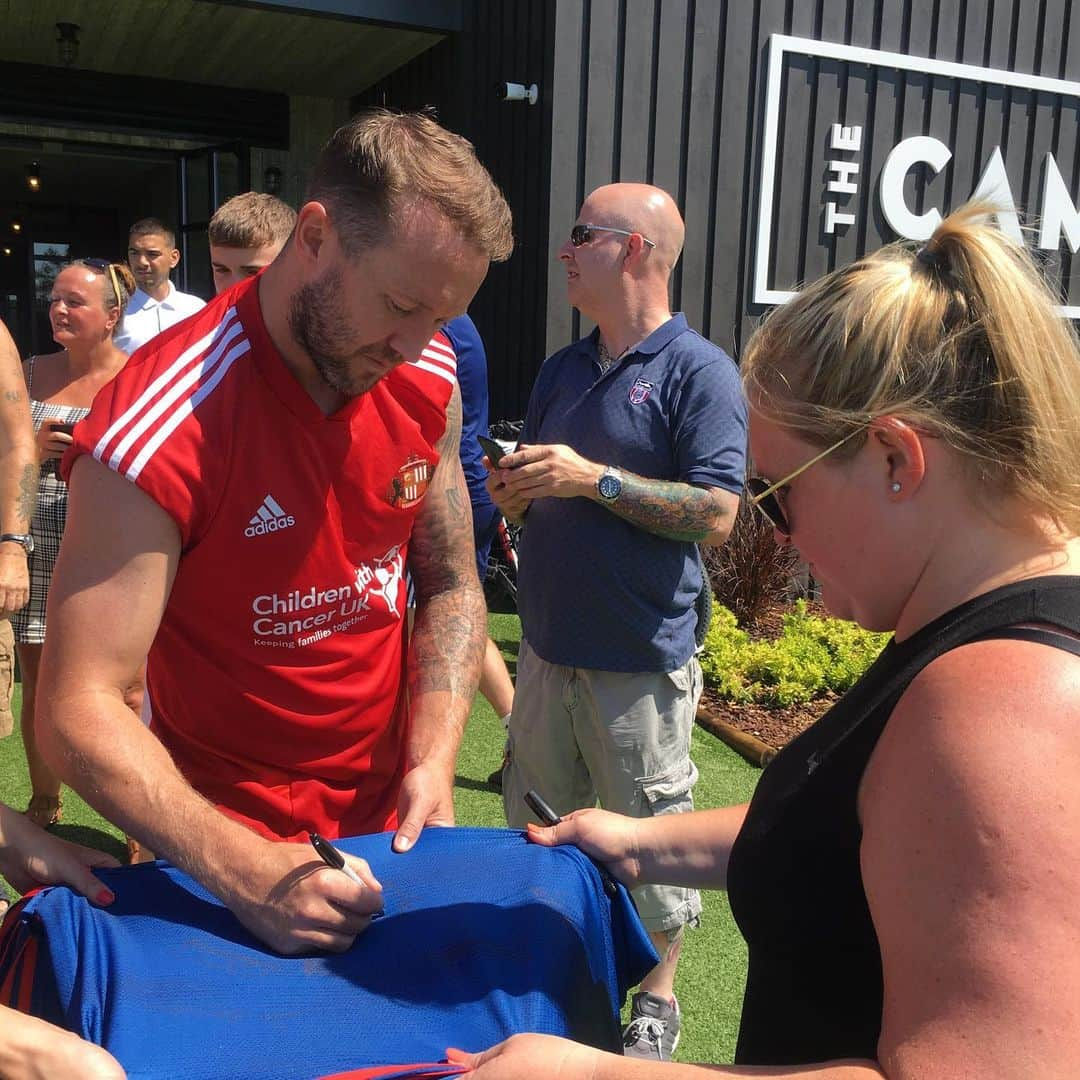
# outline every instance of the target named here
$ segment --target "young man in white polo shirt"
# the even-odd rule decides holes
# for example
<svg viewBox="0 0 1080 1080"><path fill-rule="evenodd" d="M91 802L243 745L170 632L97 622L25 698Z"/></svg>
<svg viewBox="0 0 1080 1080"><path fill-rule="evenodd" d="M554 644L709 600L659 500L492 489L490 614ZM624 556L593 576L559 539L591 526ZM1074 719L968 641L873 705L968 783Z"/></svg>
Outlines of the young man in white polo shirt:
<svg viewBox="0 0 1080 1080"><path fill-rule="evenodd" d="M129 231L128 261L138 286L126 307L122 327L115 340L117 347L129 355L163 330L181 321L201 309L205 303L199 297L178 291L169 279L170 272L180 262L180 253L176 246L174 233L157 218L145 218L136 222Z"/></svg>

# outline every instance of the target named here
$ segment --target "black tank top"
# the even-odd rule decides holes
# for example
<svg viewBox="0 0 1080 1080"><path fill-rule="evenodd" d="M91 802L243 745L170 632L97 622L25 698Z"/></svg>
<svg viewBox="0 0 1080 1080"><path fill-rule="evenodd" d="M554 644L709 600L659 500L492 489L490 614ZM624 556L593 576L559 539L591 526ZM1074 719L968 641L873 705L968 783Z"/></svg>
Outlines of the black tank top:
<svg viewBox="0 0 1080 1080"><path fill-rule="evenodd" d="M1080 634L1080 576L1040 577L999 588L951 610L900 644L891 641L860 681L818 722L787 746L765 769L729 858L728 877L729 904L749 949L748 975L735 1061L740 1064L805 1064L840 1058L876 1058L881 1025L883 991L880 952L861 879L859 855L861 832L857 812L857 794L864 769L897 701L913 678L932 660L956 646L981 638L1016 637L1043 642L1080 654L1080 641L1057 633L1016 627L1018 623L1050 624Z"/></svg>

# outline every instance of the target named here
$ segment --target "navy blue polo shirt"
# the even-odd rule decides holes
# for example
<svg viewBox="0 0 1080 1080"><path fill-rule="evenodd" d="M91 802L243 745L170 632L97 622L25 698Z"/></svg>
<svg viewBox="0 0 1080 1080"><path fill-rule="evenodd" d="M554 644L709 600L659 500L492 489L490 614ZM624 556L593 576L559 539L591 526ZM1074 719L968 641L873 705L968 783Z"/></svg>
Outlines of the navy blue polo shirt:
<svg viewBox="0 0 1080 1080"><path fill-rule="evenodd" d="M598 365L597 331L553 355L543 365L531 395L522 443L567 444L587 459L654 479L679 481L740 492L744 479L748 415L735 364L725 352L689 328L683 314L676 314L602 376ZM518 603L525 638L541 659L568 666L623 672L670 672L685 663L694 652L694 601L703 582L694 544L667 539L641 529L588 498L540 498L531 504L521 537Z"/></svg>

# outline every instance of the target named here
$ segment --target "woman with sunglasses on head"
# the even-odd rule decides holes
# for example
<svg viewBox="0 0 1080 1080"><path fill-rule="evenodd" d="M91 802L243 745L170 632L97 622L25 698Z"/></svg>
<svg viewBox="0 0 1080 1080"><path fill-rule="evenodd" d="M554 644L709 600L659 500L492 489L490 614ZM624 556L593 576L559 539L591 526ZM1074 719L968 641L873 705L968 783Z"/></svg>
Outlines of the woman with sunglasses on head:
<svg viewBox="0 0 1080 1080"><path fill-rule="evenodd" d="M816 282L771 316L750 342L742 363L754 462L771 480L759 480L754 501L811 566L831 613L896 636L852 691L765 768L750 806L637 821L585 809L551 829L529 828L536 843L576 843L628 885L659 881L727 889L750 961L735 1066L708 1074L941 1080L1080 1077L1080 433L1080 347L1025 251L988 224L986 206L967 206L943 220L921 251L894 244ZM480 1055L453 1054L485 1080L539 1073L562 1080L649 1075L637 1065L582 1047L524 1035ZM663 1075L696 1075L696 1066L669 1065Z"/></svg>
<svg viewBox="0 0 1080 1080"><path fill-rule="evenodd" d="M21 730L29 767L32 795L26 814L37 824L45 828L61 819L61 783L38 753L34 720L37 680L46 627L46 599L66 519L67 486L59 477L58 462L72 441L71 426L87 414L96 393L118 373L128 358L113 342L135 282L127 266L89 258L68 263L58 273L51 288L49 314L53 335L60 351L28 358L23 364L41 467L36 507L31 528L33 549L29 552L30 601L11 618L22 679Z"/></svg>

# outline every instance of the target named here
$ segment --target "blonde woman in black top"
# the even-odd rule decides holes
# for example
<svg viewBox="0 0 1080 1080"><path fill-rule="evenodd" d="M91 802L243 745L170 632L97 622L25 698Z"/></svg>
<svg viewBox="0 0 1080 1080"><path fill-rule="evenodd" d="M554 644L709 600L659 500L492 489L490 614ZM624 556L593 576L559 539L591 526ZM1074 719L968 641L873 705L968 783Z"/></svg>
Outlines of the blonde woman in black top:
<svg viewBox="0 0 1080 1080"><path fill-rule="evenodd" d="M741 369L751 408L751 451L761 477L749 485L758 506L811 566L830 611L896 637L856 687L767 767L749 806L633 821L594 810L579 811L551 830L531 829L536 843L577 843L629 886L653 881L726 889L749 950L748 978L735 1067L708 1066L707 1075L859 1080L1073 1080L1080 1075L1080 383L1080 347L1026 253L986 223L987 207L969 206L944 219L923 249L892 245L811 285L767 321L748 345ZM706 1075L698 1065L636 1063L547 1037L519 1036L481 1055L451 1054L483 1080L539 1075L560 1080Z"/></svg>

